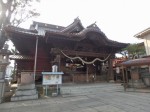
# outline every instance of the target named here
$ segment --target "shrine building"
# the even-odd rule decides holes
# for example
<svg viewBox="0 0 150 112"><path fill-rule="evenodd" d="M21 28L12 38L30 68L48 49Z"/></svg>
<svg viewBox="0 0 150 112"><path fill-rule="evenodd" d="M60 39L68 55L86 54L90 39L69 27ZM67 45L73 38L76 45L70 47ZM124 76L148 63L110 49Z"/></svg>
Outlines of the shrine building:
<svg viewBox="0 0 150 112"><path fill-rule="evenodd" d="M10 55L10 59L16 61L17 74L21 74L21 72L33 72L35 65L35 60L36 58L36 80L41 82L41 72L45 72L52 71L52 65L58 65L58 71L64 72L63 78L63 82L74 82L78 83L83 82L104 81L113 80L113 75L112 60L115 56L115 53L119 52L129 44L117 42L109 39L107 37L95 23L90 25L85 28L82 24L79 18L76 18L71 24L66 27L55 25L37 22L34 21L30 28L31 29L25 29L12 26L6 26L5 30L7 37L11 40L18 51L15 55ZM35 58L35 53L37 47L37 54Z"/></svg>

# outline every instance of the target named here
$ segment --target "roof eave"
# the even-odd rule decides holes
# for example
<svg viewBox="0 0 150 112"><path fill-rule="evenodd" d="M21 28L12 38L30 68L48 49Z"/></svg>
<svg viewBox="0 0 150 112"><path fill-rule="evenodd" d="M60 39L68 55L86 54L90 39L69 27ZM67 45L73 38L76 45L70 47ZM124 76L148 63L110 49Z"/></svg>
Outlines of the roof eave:
<svg viewBox="0 0 150 112"><path fill-rule="evenodd" d="M149 33L150 35L150 28L148 28L134 35L134 37L144 39L144 36L148 35Z"/></svg>

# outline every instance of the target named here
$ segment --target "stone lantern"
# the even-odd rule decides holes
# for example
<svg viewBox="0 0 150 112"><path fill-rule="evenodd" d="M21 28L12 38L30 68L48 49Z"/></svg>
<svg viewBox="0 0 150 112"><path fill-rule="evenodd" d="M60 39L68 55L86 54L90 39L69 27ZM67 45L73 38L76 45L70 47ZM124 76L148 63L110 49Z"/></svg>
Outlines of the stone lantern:
<svg viewBox="0 0 150 112"><path fill-rule="evenodd" d="M10 90L10 83L9 85L8 80L5 80L6 69L7 65L9 65L10 64L9 59L9 55L12 53L8 50L8 46L9 45L5 44L3 49L0 50L0 103L2 103L5 93L5 92L9 92Z"/></svg>

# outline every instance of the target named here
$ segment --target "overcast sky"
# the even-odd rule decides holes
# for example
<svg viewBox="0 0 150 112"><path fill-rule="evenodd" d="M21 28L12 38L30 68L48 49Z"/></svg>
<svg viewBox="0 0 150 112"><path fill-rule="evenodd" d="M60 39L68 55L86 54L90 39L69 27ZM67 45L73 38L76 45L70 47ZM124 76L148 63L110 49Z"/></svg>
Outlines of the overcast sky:
<svg viewBox="0 0 150 112"><path fill-rule="evenodd" d="M121 42L130 43L137 43L142 41L133 37L136 33L137 33L149 27L150 27L150 0L41 0L41 2L37 5L36 6L38 10L38 11L41 15L37 18L33 20L40 22L41 22L58 25L66 26L72 23L76 17L79 17L84 27L88 26L96 21L96 23L99 27L106 35L109 39Z"/></svg>

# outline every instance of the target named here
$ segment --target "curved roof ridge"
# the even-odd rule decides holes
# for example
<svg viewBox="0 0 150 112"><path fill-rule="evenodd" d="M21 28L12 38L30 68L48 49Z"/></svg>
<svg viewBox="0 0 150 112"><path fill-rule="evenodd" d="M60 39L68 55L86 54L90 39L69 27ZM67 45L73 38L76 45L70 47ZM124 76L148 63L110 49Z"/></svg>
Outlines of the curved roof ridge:
<svg viewBox="0 0 150 112"><path fill-rule="evenodd" d="M87 33L91 31L93 31L101 34L106 38L108 39L106 35L99 29L95 27L88 27L84 29L80 32L78 33L72 33L75 35L81 36L85 36L86 34Z"/></svg>
<svg viewBox="0 0 150 112"><path fill-rule="evenodd" d="M79 37L81 37L77 39L81 40L85 38L87 33L89 32L93 32L91 31L96 32L102 34L103 36L109 40L103 32L96 28L86 28L84 29L78 33L72 33L60 32L46 31L46 33L55 34L62 35L68 37L76 39L74 38Z"/></svg>
<svg viewBox="0 0 150 112"><path fill-rule="evenodd" d="M99 29L94 27L95 28L90 27L88 28L87 28L78 33L74 34L75 35L81 38L79 38L80 41L86 38L86 34L89 32L95 32L100 34L104 37L102 38L106 40L104 41L108 41L106 42L113 44L117 44L121 45L122 44L127 45L129 44L119 42L117 41L112 40L106 37L108 36L104 35L106 34L104 33Z"/></svg>
<svg viewBox="0 0 150 112"><path fill-rule="evenodd" d="M61 32L67 33L71 33L68 31L72 30L71 31L79 24L84 30L84 28L82 24L81 21L78 17L74 19L73 23L72 23L62 30Z"/></svg>
<svg viewBox="0 0 150 112"><path fill-rule="evenodd" d="M107 44L107 45L111 45L114 46L115 44L115 46L119 45L120 47L123 46L127 46L128 44L123 43L111 40L107 38L107 37L103 32L96 28L87 28L78 33L70 33L56 32L52 32L48 31L46 32L46 36L51 35L59 35L63 36L58 38L60 38L76 41L81 41L85 39L86 37L87 39L87 33L92 32L97 33L101 35L102 35L102 36L104 40Z"/></svg>

